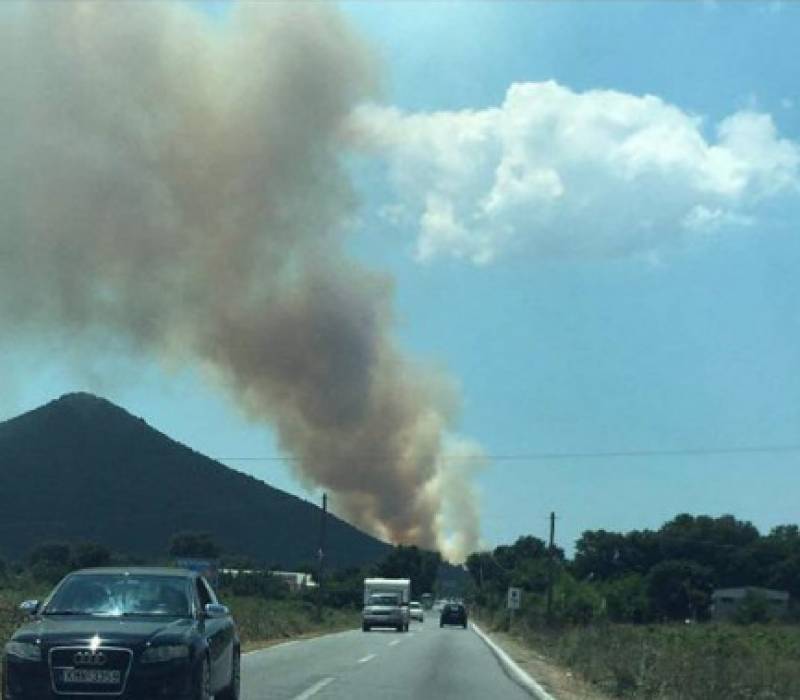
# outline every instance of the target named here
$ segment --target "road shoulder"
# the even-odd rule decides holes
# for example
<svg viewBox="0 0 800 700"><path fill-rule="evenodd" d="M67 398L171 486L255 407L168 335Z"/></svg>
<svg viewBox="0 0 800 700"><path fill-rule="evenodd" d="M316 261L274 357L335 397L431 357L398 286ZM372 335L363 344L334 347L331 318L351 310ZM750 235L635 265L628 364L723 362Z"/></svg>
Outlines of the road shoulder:
<svg viewBox="0 0 800 700"><path fill-rule="evenodd" d="M554 664L544 656L508 634L500 632L491 632L481 629L482 633L486 636L508 656L512 662L528 675L540 687L542 694L537 695L534 690L529 691L535 697L546 700L549 695L550 700L609 700L608 696L599 692L589 684L576 677L573 673Z"/></svg>

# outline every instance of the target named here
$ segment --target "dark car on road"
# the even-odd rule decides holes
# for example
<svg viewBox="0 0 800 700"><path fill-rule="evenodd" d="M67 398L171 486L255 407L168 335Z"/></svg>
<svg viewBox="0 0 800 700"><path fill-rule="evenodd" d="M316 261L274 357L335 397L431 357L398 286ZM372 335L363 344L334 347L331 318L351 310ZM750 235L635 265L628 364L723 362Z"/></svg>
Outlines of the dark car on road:
<svg viewBox="0 0 800 700"><path fill-rule="evenodd" d="M440 616L440 627L447 625L456 625L467 628L467 612L465 606L460 603L447 603L442 608Z"/></svg>
<svg viewBox="0 0 800 700"><path fill-rule="evenodd" d="M109 698L148 700L238 700L240 683L240 644L236 627L226 607L219 603L213 590L203 577L189 570L164 568L102 568L77 571L66 576L43 603L28 601L21 606L31 618L19 627L5 646L3 657L3 700L55 700Z"/></svg>

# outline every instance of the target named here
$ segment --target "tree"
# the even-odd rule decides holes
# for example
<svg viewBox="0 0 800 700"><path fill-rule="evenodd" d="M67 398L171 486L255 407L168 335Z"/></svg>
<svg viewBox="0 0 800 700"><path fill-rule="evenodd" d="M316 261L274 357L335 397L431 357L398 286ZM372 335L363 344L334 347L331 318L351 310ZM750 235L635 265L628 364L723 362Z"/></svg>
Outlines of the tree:
<svg viewBox="0 0 800 700"><path fill-rule="evenodd" d="M170 541L169 554L174 557L182 557L215 559L220 556L221 550L209 533L187 532L174 534Z"/></svg>
<svg viewBox="0 0 800 700"><path fill-rule="evenodd" d="M71 558L73 567L78 569L83 568L106 566L111 562L111 551L106 547L97 543L88 542L75 545Z"/></svg>
<svg viewBox="0 0 800 700"><path fill-rule="evenodd" d="M713 587L711 570L692 561L669 560L660 563L653 567L647 577L647 592L650 609L655 617L674 620L693 619L706 619L708 615Z"/></svg>
<svg viewBox="0 0 800 700"><path fill-rule="evenodd" d="M745 596L737 606L733 616L733 621L739 624L767 623L772 617L768 600L765 596L753 591L747 591Z"/></svg>
<svg viewBox="0 0 800 700"><path fill-rule="evenodd" d="M770 577L767 583L769 587L789 592L793 600L800 600L800 555L795 555L786 560L779 563L772 569Z"/></svg>
<svg viewBox="0 0 800 700"><path fill-rule="evenodd" d="M52 542L42 544L34 548L31 552L28 559L32 575L35 579L49 583L54 583L61 579L71 568L71 554L69 545L62 543Z"/></svg>
<svg viewBox="0 0 800 700"><path fill-rule="evenodd" d="M256 596L266 599L283 599L288 597L290 593L289 585L284 580L265 571L253 571L249 573L240 572L236 574L222 574L220 581L221 587L225 589L226 593L239 596Z"/></svg>
<svg viewBox="0 0 800 700"><path fill-rule="evenodd" d="M603 605L602 598L596 587L586 583L577 581L568 573L564 572L558 579L555 589L553 614L556 620L567 623L585 625L589 624L601 613Z"/></svg>
<svg viewBox="0 0 800 700"><path fill-rule="evenodd" d="M520 561L509 577L509 585L520 588L528 592L545 593L547 589L550 575L550 564L547 558L543 557L533 559L528 559Z"/></svg>
<svg viewBox="0 0 800 700"><path fill-rule="evenodd" d="M641 574L633 573L604 583L601 589L604 595L606 603L606 611L609 619L614 622L627 623L640 623L646 621L648 617L648 598L645 578Z"/></svg>
<svg viewBox="0 0 800 700"><path fill-rule="evenodd" d="M326 604L339 608L347 607L360 609L363 605L364 585L364 579L370 575L364 568L351 567L344 569L330 571L326 579L324 600Z"/></svg>
<svg viewBox="0 0 800 700"><path fill-rule="evenodd" d="M422 550L415 546L409 546L399 545L393 549L377 567L378 576L389 578L411 578L412 597L417 598L423 593L432 591L437 578L439 566L441 562L441 555L437 552Z"/></svg>
<svg viewBox="0 0 800 700"><path fill-rule="evenodd" d="M41 563L69 566L70 560L70 546L64 543L50 542L39 545L32 550L29 556L29 564L34 565Z"/></svg>
<svg viewBox="0 0 800 700"><path fill-rule="evenodd" d="M230 555L224 557L222 565L224 568L240 570L255 570L259 568L258 564L252 557L245 555Z"/></svg>
<svg viewBox="0 0 800 700"><path fill-rule="evenodd" d="M669 559L693 561L714 571L716 584L722 586L748 585L754 583L753 578L759 575L757 566L749 559L749 554L760 539L759 531L750 523L738 520L729 514L717 518L682 514L665 524L658 532L665 558Z"/></svg>
<svg viewBox="0 0 800 700"><path fill-rule="evenodd" d="M626 573L623 557L623 553L625 549L625 535L609 532L601 529L594 531L585 531L576 543L574 562L572 568L577 578L581 580L606 580Z"/></svg>
<svg viewBox="0 0 800 700"><path fill-rule="evenodd" d="M533 536L528 535L519 537L511 547L511 552L514 562L518 562L528 560L542 559L547 557L547 547L544 541Z"/></svg>
<svg viewBox="0 0 800 700"><path fill-rule="evenodd" d="M499 600L504 597L509 586L519 587L528 592L544 592L548 583L549 562L548 547L541 539L531 536L522 536L512 545L500 545L491 552L476 552L467 557L466 567L479 593L481 603L485 603L487 595ZM553 556L558 563L564 559L563 549L554 548Z"/></svg>

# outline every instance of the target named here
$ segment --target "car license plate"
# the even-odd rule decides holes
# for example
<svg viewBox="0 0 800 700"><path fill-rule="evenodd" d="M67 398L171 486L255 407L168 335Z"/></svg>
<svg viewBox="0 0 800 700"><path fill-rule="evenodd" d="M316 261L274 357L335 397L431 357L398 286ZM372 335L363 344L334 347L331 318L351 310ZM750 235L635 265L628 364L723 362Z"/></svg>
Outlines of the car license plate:
<svg viewBox="0 0 800 700"><path fill-rule="evenodd" d="M121 672L117 670L76 669L75 669L62 669L62 682L67 683L92 684L120 684L121 680Z"/></svg>

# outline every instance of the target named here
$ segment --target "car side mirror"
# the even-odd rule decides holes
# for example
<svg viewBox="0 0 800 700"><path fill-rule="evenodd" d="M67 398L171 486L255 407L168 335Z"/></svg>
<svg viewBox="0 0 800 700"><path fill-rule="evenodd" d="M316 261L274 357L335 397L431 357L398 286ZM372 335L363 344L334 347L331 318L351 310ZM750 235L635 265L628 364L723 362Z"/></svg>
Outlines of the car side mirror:
<svg viewBox="0 0 800 700"><path fill-rule="evenodd" d="M35 615L39 608L40 602L37 600L26 600L19 605L19 610L28 615L31 616Z"/></svg>
<svg viewBox="0 0 800 700"><path fill-rule="evenodd" d="M217 619L229 616L229 610L225 605L211 603L207 603L204 608L205 617L209 619Z"/></svg>

